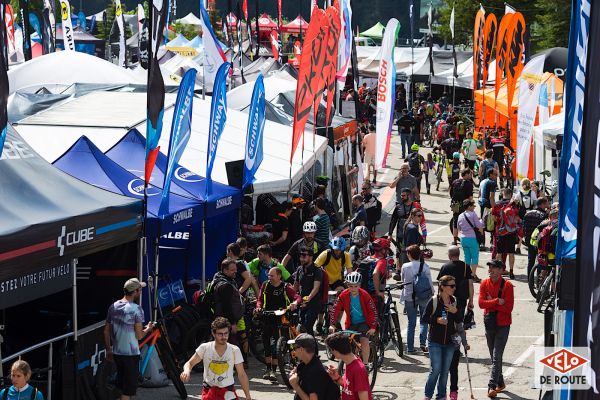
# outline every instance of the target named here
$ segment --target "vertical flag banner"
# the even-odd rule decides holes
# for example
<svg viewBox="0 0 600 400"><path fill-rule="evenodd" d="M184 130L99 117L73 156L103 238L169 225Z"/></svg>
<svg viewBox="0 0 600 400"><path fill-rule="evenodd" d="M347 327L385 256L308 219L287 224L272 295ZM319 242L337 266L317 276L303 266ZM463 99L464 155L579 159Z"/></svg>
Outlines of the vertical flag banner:
<svg viewBox="0 0 600 400"><path fill-rule="evenodd" d="M526 29L524 17L521 13L518 12L513 14L510 25L507 31L506 37L507 43L507 56L505 70L507 81L507 103L510 111L512 107L512 103L516 82L519 77L524 66L523 61L525 30Z"/></svg>
<svg viewBox="0 0 600 400"><path fill-rule="evenodd" d="M52 52L54 52L56 44L55 45L56 33L56 21L54 11L54 3L51 4L50 0L44 0L44 4L43 9L44 19L47 15L52 34Z"/></svg>
<svg viewBox="0 0 600 400"><path fill-rule="evenodd" d="M508 52L508 44L506 38L507 31L512 19L512 14L507 14L502 17L499 25L496 44L495 88L495 97L497 99L500 88L505 76L505 71Z"/></svg>
<svg viewBox="0 0 600 400"><path fill-rule="evenodd" d="M548 90L548 85L545 83L543 83L540 88L539 98L538 115L538 120L540 126L548 122L550 115L549 111Z"/></svg>
<svg viewBox="0 0 600 400"><path fill-rule="evenodd" d="M278 31L280 31L282 23L282 0L277 0L278 14L278 20L277 22L278 26Z"/></svg>
<svg viewBox="0 0 600 400"><path fill-rule="evenodd" d="M338 42L338 61L336 75L337 80L340 88L343 88L345 83L346 77L349 69L352 46L351 44L352 36L351 24L352 16L352 12L350 2L350 0L341 0L340 5L340 23L341 21L340 30L340 38Z"/></svg>
<svg viewBox="0 0 600 400"><path fill-rule="evenodd" d="M430 1L428 12L428 32L429 50L429 54L428 56L430 68L430 76L434 76L435 74L434 70L433 55L433 40L432 19L432 15L433 11L432 4Z"/></svg>
<svg viewBox="0 0 600 400"><path fill-rule="evenodd" d="M230 48L231 46L231 39L229 35L228 28L228 18L226 17L225 16L222 20L222 31L224 40L227 44Z"/></svg>
<svg viewBox="0 0 600 400"><path fill-rule="evenodd" d="M31 49L31 31L30 27L29 6L29 0L19 0L22 25L23 39L23 48L25 60L31 60L32 56Z"/></svg>
<svg viewBox="0 0 600 400"><path fill-rule="evenodd" d="M556 98L555 83L554 79L551 79L550 82L549 93L549 97L550 105L549 103L550 109L550 114L551 116L555 114Z"/></svg>
<svg viewBox="0 0 600 400"><path fill-rule="evenodd" d="M246 21L247 34L248 38L249 45L248 49L251 50L253 47L253 39L251 31L251 25L249 21Z"/></svg>
<svg viewBox="0 0 600 400"><path fill-rule="evenodd" d="M480 8L477 13L475 19L474 28L473 51L473 90L477 90L481 89L481 84L483 69L482 65L483 61L483 42L484 36L485 14L484 8Z"/></svg>
<svg viewBox="0 0 600 400"><path fill-rule="evenodd" d="M191 135L191 131L193 104L195 81L197 72L195 68L190 68L185 74L180 84L174 110L169 146L167 167L165 173L161 201L159 208L159 215L162 216L169 213L169 199L170 187L175 167L178 163L183 153Z"/></svg>
<svg viewBox="0 0 600 400"><path fill-rule="evenodd" d="M597 67L600 62L600 55L598 51L600 30L600 3L587 0L573 2L581 4L572 8L575 18L580 18L575 27L571 24L569 47L569 57L574 52L577 57L576 61L569 58L567 73L567 83L576 85L577 95L569 91L567 99L570 105L579 103L581 97L585 97L585 108L578 108L578 114L573 115L577 120L566 119L565 139L577 129L585 133L580 136L581 142L574 141L574 137L569 138L572 152L562 155L563 159L570 158L566 177L562 174L559 180L568 192L573 179L574 162L581 163L578 175L579 186L571 189L570 199L579 195L580 214L573 228L563 225L563 220L559 221L560 237L565 228L571 230L568 237L563 238L563 250L567 250L575 237L571 236L574 230L581 240L577 240L576 259L577 274L574 317L575 339L572 345L590 347L590 362L585 365L583 371L591 387L587 390L569 391L574 400L589 400L598 399L600 390L600 324L598 324L598 313L600 309L600 115L600 74ZM567 206L561 197L561 216L563 212L563 203L566 213L565 223L570 221L571 203ZM581 64L585 67L586 58L588 69L586 74L582 75ZM581 42L589 32L589 43ZM579 124L583 109L583 123ZM572 77L577 82L569 81ZM566 147L563 141L563 152ZM586 55L588 49L592 50ZM586 26L589 22L589 30Z"/></svg>
<svg viewBox="0 0 600 400"><path fill-rule="evenodd" d="M246 143L245 160L244 164L243 181L242 190L255 181L255 175L263 160L263 136L265 121L265 91L263 77L260 73L254 86L249 112Z"/></svg>
<svg viewBox="0 0 600 400"><path fill-rule="evenodd" d="M3 50L0 53L0 158L1 158L5 140L7 135L8 116L7 115L7 107L9 92L9 83L7 74L8 66L7 52ZM0 24L0 38L6 39L6 24Z"/></svg>
<svg viewBox="0 0 600 400"><path fill-rule="evenodd" d="M279 46L279 35L277 31L276 30L272 30L270 34L270 39L271 47L274 59L280 61Z"/></svg>
<svg viewBox="0 0 600 400"><path fill-rule="evenodd" d="M495 49L495 44L497 33L497 21L496 17L493 13L487 14L486 20L484 26L484 37L483 44L484 42L483 57L483 70L482 74L483 86L485 89L489 74L489 66L492 59L493 52Z"/></svg>
<svg viewBox="0 0 600 400"><path fill-rule="evenodd" d="M71 16L70 4L69 0L60 0L61 10L62 23L63 35L63 39L64 49L67 51L75 51L75 44Z"/></svg>
<svg viewBox="0 0 600 400"><path fill-rule="evenodd" d="M243 0L242 5L242 9L245 21L247 22L249 21L248 10L248 0Z"/></svg>
<svg viewBox="0 0 600 400"><path fill-rule="evenodd" d="M148 26L148 20L146 19L144 9L142 5L138 3L137 9L138 25L138 57L140 61L140 65L145 69L148 69L149 62L148 57L149 56L148 49L149 45L148 41L149 37Z"/></svg>
<svg viewBox="0 0 600 400"><path fill-rule="evenodd" d="M338 44L341 40L341 22L338 8L335 7L340 5L335 0L335 5L328 8L326 12L329 24L329 28L324 69L325 77L325 86L327 90L327 95L325 121L325 126L329 126L333 101L335 94L336 76L338 57Z"/></svg>
<svg viewBox="0 0 600 400"><path fill-rule="evenodd" d="M303 134L305 126L319 89L319 77L317 76L324 62L326 45L325 41L326 37L327 21L325 11L315 7L311 16L310 22L305 35L302 48L302 55L298 72L298 77L295 103L293 127L292 144L290 158L292 160L296 149Z"/></svg>
<svg viewBox="0 0 600 400"><path fill-rule="evenodd" d="M321 22L323 36L319 36L322 40L323 46L322 55L312 62L314 69L312 70L316 71L317 78L315 81L315 91L313 103L314 121L317 122L318 110L324 92L326 88L330 61L328 57L328 50L332 44L329 42L330 34L330 28L329 26L330 18L326 11L320 10L324 13ZM304 142L302 142L303 146L304 149Z"/></svg>
<svg viewBox="0 0 600 400"><path fill-rule="evenodd" d="M43 54L47 54L55 52L55 39L53 31L54 21L54 16L50 7L49 2L47 6L45 1L44 7L42 13L42 46Z"/></svg>
<svg viewBox="0 0 600 400"><path fill-rule="evenodd" d="M395 88L396 74L394 58L394 49L400 25L397 19L391 18L387 24L382 42L380 63L378 76L377 91L376 130L376 139L375 168L382 168L386 155L386 151L388 136L391 130L393 119L393 108L395 101Z"/></svg>
<svg viewBox="0 0 600 400"><path fill-rule="evenodd" d="M32 10L29 14L29 23L30 27L33 31L33 32L37 34L40 39L41 37L43 42L43 37L42 28L43 18L41 15L40 11L36 10Z"/></svg>
<svg viewBox="0 0 600 400"><path fill-rule="evenodd" d="M166 23L168 3L168 0L153 0L150 11L151 34L150 39L149 61L147 95L147 112L146 145L145 184L149 182L151 175L158 153L158 144L162 130L162 121L164 109L165 90L164 83L157 57L160 41Z"/></svg>
<svg viewBox="0 0 600 400"><path fill-rule="evenodd" d="M204 64L203 71L205 75L204 78L207 83L211 83L215 81L217 72L221 65L226 62L226 57L218 41L209 19L208 14L201 1L200 4L200 16L203 35L204 55Z"/></svg>
<svg viewBox="0 0 600 400"><path fill-rule="evenodd" d="M15 52L15 41L14 18L14 14L12 6L9 4L4 5L4 11L5 25L7 41L7 49L9 53Z"/></svg>
<svg viewBox="0 0 600 400"><path fill-rule="evenodd" d="M83 11L79 11L78 15L77 13L78 20L78 24L84 32L86 31L87 27L87 23L85 14Z"/></svg>
<svg viewBox="0 0 600 400"><path fill-rule="evenodd" d="M122 7L121 0L115 0L115 17L119 31L119 53L118 62L120 67L126 67L127 62L126 61L126 43L125 38L124 19Z"/></svg>
<svg viewBox="0 0 600 400"><path fill-rule="evenodd" d="M454 6L453 6L450 17L449 27L450 27L452 42L452 46L453 68L453 75L456 79L458 77L457 64L457 59L456 55L454 39L455 35L454 28L455 30L455 10Z"/></svg>
<svg viewBox="0 0 600 400"><path fill-rule="evenodd" d="M213 89L213 94L211 102L211 108L209 128L206 175L206 194L207 198L212 194L212 171L217 152L218 142L224 129L227 117L226 82L231 64L225 61L219 68L216 74Z"/></svg>
<svg viewBox="0 0 600 400"><path fill-rule="evenodd" d="M518 98L519 104L517 118L517 148L516 166L518 179L529 178L529 168L531 153L531 146L533 135L533 129L539 102L539 96L544 64L545 60L545 54L531 59L524 68L520 77Z"/></svg>

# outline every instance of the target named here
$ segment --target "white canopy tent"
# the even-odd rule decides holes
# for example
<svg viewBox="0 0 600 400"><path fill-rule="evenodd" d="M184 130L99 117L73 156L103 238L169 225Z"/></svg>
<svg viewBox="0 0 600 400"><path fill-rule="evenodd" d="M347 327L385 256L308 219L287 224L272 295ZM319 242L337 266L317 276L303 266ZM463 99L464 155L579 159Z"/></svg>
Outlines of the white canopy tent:
<svg viewBox="0 0 600 400"><path fill-rule="evenodd" d="M548 170L552 172L552 176L557 180L558 174L558 170L553 163L552 155L549 146L548 147L549 142L556 142L556 138L564 134L565 118L564 109L563 111L550 117L548 121L544 124L536 126L533 129L534 141L535 171L540 172L544 170ZM539 180L539 175L534 178Z"/></svg>
<svg viewBox="0 0 600 400"><path fill-rule="evenodd" d="M140 75L94 56L79 52L70 52L60 51L35 58L25 63L10 68L8 75L10 94L19 91L25 91L34 92L41 87L47 87L60 86L65 88L75 83L82 82L100 84L145 84L147 80Z"/></svg>
<svg viewBox="0 0 600 400"><path fill-rule="evenodd" d="M187 25L193 25L200 26L201 22L200 18L197 17L191 12L184 17L176 21L182 24Z"/></svg>
<svg viewBox="0 0 600 400"><path fill-rule="evenodd" d="M454 81L454 86L462 88L473 89L473 56L459 64L458 63L457 70L458 77ZM437 84L441 85L452 86L453 82L453 70L452 68L439 73L433 76L431 80L432 84ZM495 80L496 66L496 60L494 60L490 63L488 79L488 84L494 84Z"/></svg>
<svg viewBox="0 0 600 400"><path fill-rule="evenodd" d="M270 101L277 97L279 94L296 90L297 81L292 78L292 80L288 79L289 75L285 72L278 72L264 78L265 96L265 101ZM241 110L247 107L251 102L255 82L253 81L236 87L228 93L228 107L237 110Z"/></svg>
<svg viewBox="0 0 600 400"><path fill-rule="evenodd" d="M131 128L136 128L144 135L146 130L146 93L110 92L93 92L86 95L61 104L20 121L16 126L17 130L40 155L49 161L53 161L71 146L81 135L86 135L104 152L113 145ZM264 160L257 172L254 187L255 193L264 193L286 191L290 188L290 159L292 132L292 128L266 120L264 136ZM244 159L248 115L229 108L226 126L219 143L212 176L214 180L223 183L228 183L225 162ZM203 100L195 97L192 122L192 135L180 162L181 165L203 176L205 175L210 109L210 98ZM304 153L299 146L292 163L291 174L292 188L300 182L304 174L326 150L327 142L325 138L316 135L313 148L313 135L306 135L304 139ZM174 94L167 94L165 101L166 107L163 122L163 133L159 143L164 153L168 148L169 134L173 116ZM143 165L140 165L140 175L143 174Z"/></svg>

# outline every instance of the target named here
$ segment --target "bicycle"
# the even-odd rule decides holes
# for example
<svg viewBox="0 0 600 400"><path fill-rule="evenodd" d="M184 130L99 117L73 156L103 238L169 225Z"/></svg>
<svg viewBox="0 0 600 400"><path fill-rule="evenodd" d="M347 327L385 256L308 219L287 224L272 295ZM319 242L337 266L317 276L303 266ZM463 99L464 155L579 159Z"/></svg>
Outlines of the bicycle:
<svg viewBox="0 0 600 400"><path fill-rule="evenodd" d="M538 304L537 310L540 314L545 312L544 305L546 309L551 307L556 294L555 292L556 272L556 267L552 265L550 273L545 278L538 291L536 300Z"/></svg>
<svg viewBox="0 0 600 400"><path fill-rule="evenodd" d="M542 178L541 185L541 189L544 194L546 198L548 198L551 203L554 201L554 197L557 195L558 189L558 180L551 180L549 185L546 179L551 177L551 171L545 170L540 173L540 175Z"/></svg>
<svg viewBox="0 0 600 400"><path fill-rule="evenodd" d="M397 305L396 301L392 299L391 291L404 288L406 284L402 282L394 284L388 285L383 289L386 293L386 298L383 309L379 319L379 351L378 362L379 366L383 366L384 353L391 341L397 355L403 358L404 352L403 339L401 333L401 328L398 315Z"/></svg>
<svg viewBox="0 0 600 400"><path fill-rule="evenodd" d="M176 360L173 355L173 350L171 345L164 325L164 321L174 318L175 314L181 310L181 306L176 306L169 315L163 316L162 320L157 321L149 334L138 343L141 350L145 344L149 346L147 351L140 364L140 376L143 377L153 352L155 348L167 375L174 385L182 400L187 398L187 391L183 383L180 378L180 369Z"/></svg>
<svg viewBox="0 0 600 400"><path fill-rule="evenodd" d="M544 267L536 263L531 270L528 276L528 285L531 295L532 293L533 298L537 300L538 293L546 277L547 273Z"/></svg>
<svg viewBox="0 0 600 400"><path fill-rule="evenodd" d="M271 311L262 311L259 315L266 316L271 316L280 317L278 324L278 328L280 336L276 344L276 353L278 364L278 368L284 383L289 389L293 389L289 381L289 376L292 370L297 367L298 361L294 352L293 345L288 342L292 339L296 338L300 333L297 326L299 317L297 311L292 311L288 308L284 309Z"/></svg>
<svg viewBox="0 0 600 400"><path fill-rule="evenodd" d="M369 338L370 355L368 362L365 366L367 370L371 389L373 389L375 384L378 370L379 367L377 357L377 339L375 335ZM350 330L343 330L339 331L349 335L348 339L350 340L354 355L358 358L362 360L360 338L361 334L362 333ZM338 363L338 371L340 375L343 375L344 369L344 362L340 360Z"/></svg>
<svg viewBox="0 0 600 400"><path fill-rule="evenodd" d="M262 325L261 321L253 317L253 313L256 307L256 297L248 295L245 305L245 312L246 326L248 338L249 349L256 360L263 364L266 364L264 353L264 345L262 341Z"/></svg>

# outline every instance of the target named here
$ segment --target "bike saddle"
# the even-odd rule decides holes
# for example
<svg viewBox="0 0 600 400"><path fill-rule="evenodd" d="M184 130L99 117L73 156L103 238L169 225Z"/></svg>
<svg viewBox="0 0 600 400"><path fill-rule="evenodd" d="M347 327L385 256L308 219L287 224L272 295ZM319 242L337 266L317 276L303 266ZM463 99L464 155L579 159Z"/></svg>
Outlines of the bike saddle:
<svg viewBox="0 0 600 400"><path fill-rule="evenodd" d="M543 176L547 177L547 178L551 176L551 172L547 170L545 170L539 173L541 174L539 175Z"/></svg>

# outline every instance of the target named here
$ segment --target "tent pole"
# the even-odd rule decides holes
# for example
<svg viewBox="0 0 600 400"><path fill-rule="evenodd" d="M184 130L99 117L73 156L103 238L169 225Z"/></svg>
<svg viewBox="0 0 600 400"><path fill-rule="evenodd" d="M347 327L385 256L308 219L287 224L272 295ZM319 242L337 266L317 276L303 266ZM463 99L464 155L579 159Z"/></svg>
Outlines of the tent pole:
<svg viewBox="0 0 600 400"><path fill-rule="evenodd" d="M77 294L77 265L78 261L75 257L71 262L71 266L73 279L72 284L72 298L73 320L73 340L74 374L74 378L75 398L79 399L78 369L78 317Z"/></svg>
<svg viewBox="0 0 600 400"><path fill-rule="evenodd" d="M160 226L159 228L158 234L155 240L155 254L154 273L153 286L154 284L153 291L153 321L158 321L158 285L159 277L158 279L159 267L159 248L160 230Z"/></svg>
<svg viewBox="0 0 600 400"><path fill-rule="evenodd" d="M202 69L203 73L202 78L202 99L205 100L206 94L205 74L205 73L205 59L203 63Z"/></svg>
<svg viewBox="0 0 600 400"><path fill-rule="evenodd" d="M138 261L137 276L140 281L144 280L143 279L142 275L143 267L143 263L146 245L146 240L145 236L141 236L139 240L138 245ZM142 304L142 295L140 295L140 304Z"/></svg>
<svg viewBox="0 0 600 400"><path fill-rule="evenodd" d="M206 232L205 219L203 219L202 222L202 286L203 290L206 289L206 246L205 248L206 242L205 238L206 236Z"/></svg>

